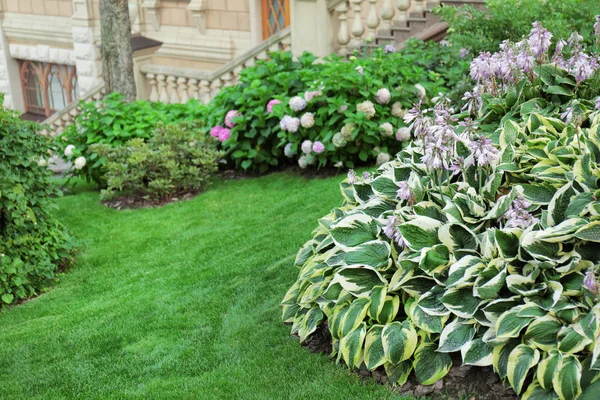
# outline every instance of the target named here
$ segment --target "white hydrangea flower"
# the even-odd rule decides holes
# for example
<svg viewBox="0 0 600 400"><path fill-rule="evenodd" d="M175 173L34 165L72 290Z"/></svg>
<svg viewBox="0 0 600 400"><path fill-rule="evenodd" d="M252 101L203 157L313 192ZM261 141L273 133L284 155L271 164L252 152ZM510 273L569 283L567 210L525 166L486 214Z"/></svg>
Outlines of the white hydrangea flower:
<svg viewBox="0 0 600 400"><path fill-rule="evenodd" d="M415 87L418 91L418 94L420 98L425 98L426 96L426 89L420 84L416 84Z"/></svg>
<svg viewBox="0 0 600 400"><path fill-rule="evenodd" d="M48 164L45 158L44 157L40 157L39 161L38 162L38 166L42 167L46 167Z"/></svg>
<svg viewBox="0 0 600 400"><path fill-rule="evenodd" d="M71 144L67 146L64 151L64 155L68 157L72 155L75 148L75 146Z"/></svg>
<svg viewBox="0 0 600 400"><path fill-rule="evenodd" d="M352 123L348 123L344 125L341 130L341 133L344 139L349 140L352 138L352 133L355 128L355 125Z"/></svg>
<svg viewBox="0 0 600 400"><path fill-rule="evenodd" d="M287 143L284 149L284 155L289 158L291 158L294 154L292 150L292 143Z"/></svg>
<svg viewBox="0 0 600 400"><path fill-rule="evenodd" d="M310 140L305 140L301 145L301 149L303 153L308 154L309 154L312 152L312 148L313 144Z"/></svg>
<svg viewBox="0 0 600 400"><path fill-rule="evenodd" d="M393 116L400 118L404 117L405 113L406 114L405 110L403 110L402 105L400 102L394 102L392 106L392 110L391 112Z"/></svg>
<svg viewBox="0 0 600 400"><path fill-rule="evenodd" d="M301 167L299 168L305 169L307 166L308 165L307 156L303 155L298 160L298 165Z"/></svg>
<svg viewBox="0 0 600 400"><path fill-rule="evenodd" d="M403 128L399 128L396 133L396 140L401 141L406 141L410 139L411 137L411 133L410 128L406 127L401 127Z"/></svg>
<svg viewBox="0 0 600 400"><path fill-rule="evenodd" d="M376 96L376 102L379 104L387 104L389 103L391 99L391 95L390 91L386 88L382 88L377 91Z"/></svg>
<svg viewBox="0 0 600 400"><path fill-rule="evenodd" d="M378 154L376 161L376 165L379 166L385 163L390 161L391 157L388 153L387 153L382 152Z"/></svg>
<svg viewBox="0 0 600 400"><path fill-rule="evenodd" d="M309 112L307 112L302 116L300 121L302 126L307 129L308 129L315 125L313 124L315 123L313 114Z"/></svg>
<svg viewBox="0 0 600 400"><path fill-rule="evenodd" d="M391 123L387 122L384 123L380 125L380 126L383 136L389 137L393 135L393 127Z"/></svg>
<svg viewBox="0 0 600 400"><path fill-rule="evenodd" d="M306 107L307 103L302 97L297 96L290 98L289 104L290 108L294 111L298 112L303 110Z"/></svg>
<svg viewBox="0 0 600 400"><path fill-rule="evenodd" d="M362 112L366 115L367 119L371 119L376 113L376 111L372 102L367 100L357 105L357 110L358 112Z"/></svg>
<svg viewBox="0 0 600 400"><path fill-rule="evenodd" d="M346 139L345 138L341 132L337 132L332 138L332 142L335 147L338 148L344 147L347 143Z"/></svg>
<svg viewBox="0 0 600 400"><path fill-rule="evenodd" d="M81 156L77 158L76 157L74 164L75 168L79 170L81 170L86 164L86 158L82 156Z"/></svg>

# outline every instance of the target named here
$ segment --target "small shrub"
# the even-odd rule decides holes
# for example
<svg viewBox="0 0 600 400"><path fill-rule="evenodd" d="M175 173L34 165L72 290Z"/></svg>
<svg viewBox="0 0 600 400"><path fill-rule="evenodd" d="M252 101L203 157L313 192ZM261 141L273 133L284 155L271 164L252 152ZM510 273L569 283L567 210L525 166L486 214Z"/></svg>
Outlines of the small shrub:
<svg viewBox="0 0 600 400"><path fill-rule="evenodd" d="M71 262L76 243L64 226L59 223L52 214L55 207L51 197L61 194L51 183L49 178L52 174L46 167L47 160L53 148L50 139L36 133L41 129L38 125L23 121L13 112L0 108L0 305L13 304L20 300L37 294L44 289L55 279L57 270Z"/></svg>
<svg viewBox="0 0 600 400"><path fill-rule="evenodd" d="M550 53L549 32L536 23L525 49L509 43L500 54L479 56L470 66L479 88L470 94L464 113L456 114L452 101L442 96L431 110L416 106L404 117L419 140L414 142L373 174L356 175L351 170L341 187L345 203L320 220L312 238L299 250L295 263L301 271L283 300L283 318L303 342L321 324L327 320L338 362L343 360L349 368L385 369L391 383L402 386L413 371L418 381L428 386L443 378L453 365L450 353L460 353L464 365L490 366L524 399L596 399L600 390L600 206L600 108L598 63L573 39L567 57ZM533 56L532 63L523 63L523 58Z"/></svg>
<svg viewBox="0 0 600 400"><path fill-rule="evenodd" d="M105 144L112 147L118 147L135 138L148 139L159 122L166 124L186 121L203 120L205 107L195 100L191 100L185 104L176 104L152 103L145 101L125 102L123 94L113 93L98 102L82 102L78 105L82 113L77 116L73 124L67 127L64 132L57 140L57 144L67 160L72 161L74 166L71 172L76 176L81 176L102 186L106 185L102 178L105 173L104 160L95 153L90 152L89 147L94 144Z"/></svg>
<svg viewBox="0 0 600 400"><path fill-rule="evenodd" d="M205 188L210 182L210 178L218 169L218 162L222 155L216 148L217 141L205 134L195 125L182 124L159 125L147 141L140 138L132 139L120 146L114 147L107 144L97 144L90 146L90 153L105 159L107 189L102 191L102 198L107 199L118 195L139 196L156 201L168 200L172 197L186 192L194 192Z"/></svg>

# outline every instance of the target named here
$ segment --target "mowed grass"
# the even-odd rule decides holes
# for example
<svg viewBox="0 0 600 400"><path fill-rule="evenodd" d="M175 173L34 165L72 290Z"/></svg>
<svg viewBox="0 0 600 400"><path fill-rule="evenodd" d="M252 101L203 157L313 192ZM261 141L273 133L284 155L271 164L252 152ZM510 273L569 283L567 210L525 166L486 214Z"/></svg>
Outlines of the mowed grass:
<svg viewBox="0 0 600 400"><path fill-rule="evenodd" d="M100 205L98 193L84 189L59 199L59 217L84 244L75 264L49 292L18 306L0 312L0 398L17 399L384 399L401 397L390 389L362 379L325 355L312 353L300 346L280 319L279 303L299 271L292 265L297 250L310 237L318 219L341 202L338 185L342 177L312 180L286 173L279 173L260 178L219 182L193 200L168 205L162 208L118 211Z"/></svg>

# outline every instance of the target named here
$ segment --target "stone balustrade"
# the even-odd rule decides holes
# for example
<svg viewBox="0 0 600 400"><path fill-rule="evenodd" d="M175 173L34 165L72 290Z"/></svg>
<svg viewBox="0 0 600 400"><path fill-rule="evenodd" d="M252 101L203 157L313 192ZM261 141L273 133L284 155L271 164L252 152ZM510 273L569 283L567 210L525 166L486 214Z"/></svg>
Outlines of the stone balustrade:
<svg viewBox="0 0 600 400"><path fill-rule="evenodd" d="M57 136L61 134L67 126L73 124L74 120L81 112L77 106L80 100L89 101L98 101L104 98L105 93L104 90L104 85L102 84L91 91L89 95L82 99L77 99L61 111L55 113L45 120L43 124L47 125L47 129L45 129L40 133L45 136Z"/></svg>

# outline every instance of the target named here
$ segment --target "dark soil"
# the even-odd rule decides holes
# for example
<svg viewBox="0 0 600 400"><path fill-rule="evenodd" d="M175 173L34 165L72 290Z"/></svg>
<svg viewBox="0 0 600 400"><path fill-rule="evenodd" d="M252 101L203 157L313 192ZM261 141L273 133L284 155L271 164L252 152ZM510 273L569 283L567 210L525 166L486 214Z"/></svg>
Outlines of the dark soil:
<svg viewBox="0 0 600 400"><path fill-rule="evenodd" d="M400 387L394 387L393 390L399 393L416 397L425 396L438 400L518 400L518 397L511 388L506 388L498 376L491 367L481 367L461 366L461 360L459 356L453 358L454 366L448 374L434 385L426 386L419 384L413 373L406 384ZM332 350L331 343L331 337L326 321L302 344L312 352L330 354ZM371 372L365 369L357 370L360 376L366 379L372 379L381 384L387 385L389 384L384 368L379 368Z"/></svg>
<svg viewBox="0 0 600 400"><path fill-rule="evenodd" d="M198 195L201 191L192 191L188 192L177 194L167 198L158 199L158 200L146 198L142 196L121 196L108 200L102 201L102 204L118 210L127 209L134 209L156 207L164 206L166 204L191 199Z"/></svg>

